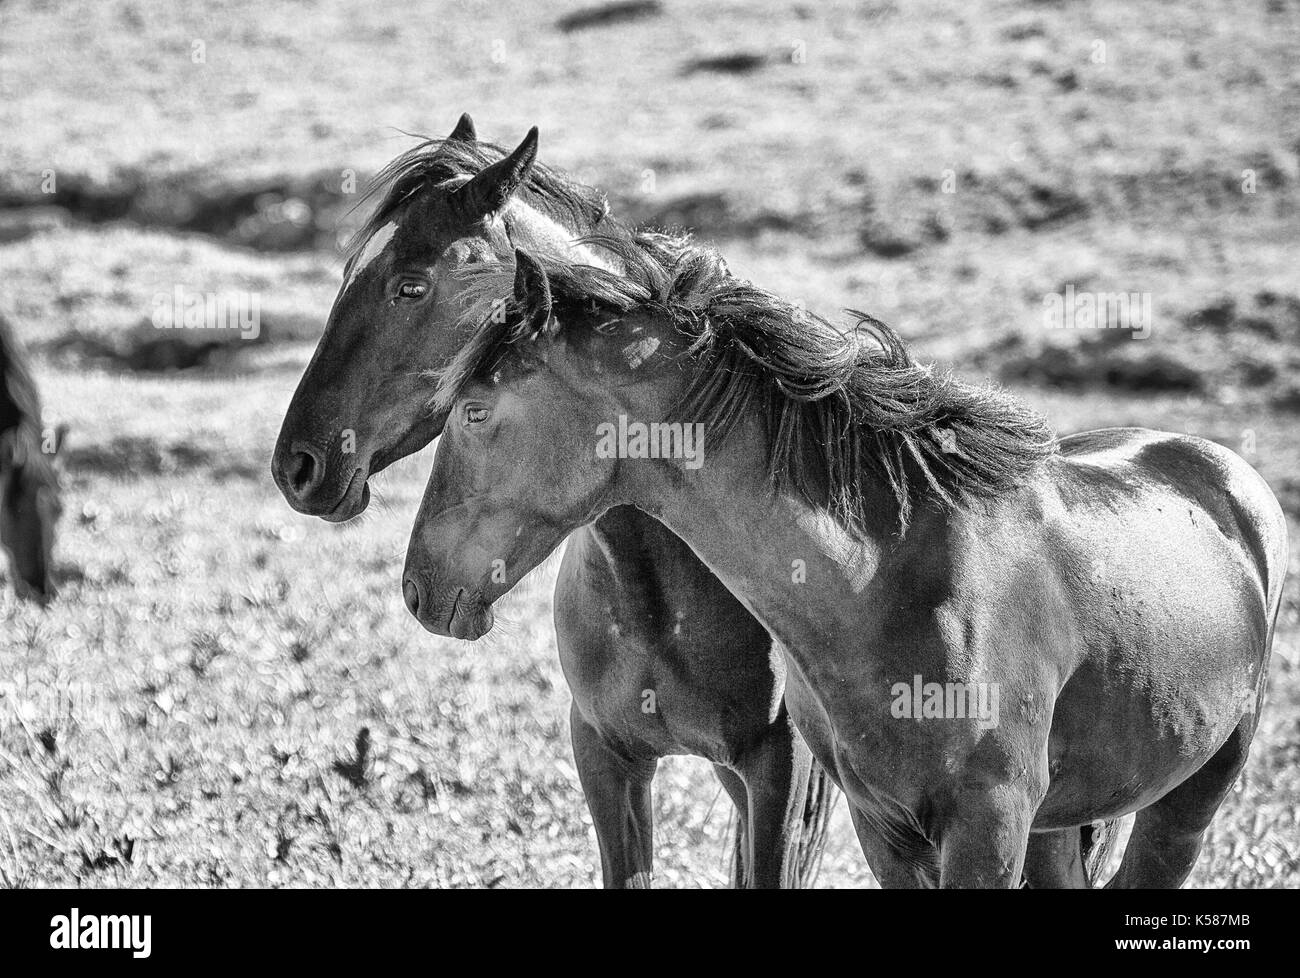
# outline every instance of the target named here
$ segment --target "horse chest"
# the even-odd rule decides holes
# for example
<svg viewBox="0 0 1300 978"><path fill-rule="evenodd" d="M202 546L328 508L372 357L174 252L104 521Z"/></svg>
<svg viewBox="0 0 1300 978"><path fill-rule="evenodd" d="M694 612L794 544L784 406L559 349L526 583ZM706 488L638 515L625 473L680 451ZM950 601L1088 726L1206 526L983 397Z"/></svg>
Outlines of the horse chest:
<svg viewBox="0 0 1300 978"><path fill-rule="evenodd" d="M598 650L567 651L566 672L575 698L584 716L609 739L635 750L656 755L690 754L726 764L763 734L775 720L781 699L781 676L767 657L739 653L733 648L701 648L699 642L682 644L657 631L615 623L609 630L609 643ZM727 669L709 668L720 659L728 660Z"/></svg>

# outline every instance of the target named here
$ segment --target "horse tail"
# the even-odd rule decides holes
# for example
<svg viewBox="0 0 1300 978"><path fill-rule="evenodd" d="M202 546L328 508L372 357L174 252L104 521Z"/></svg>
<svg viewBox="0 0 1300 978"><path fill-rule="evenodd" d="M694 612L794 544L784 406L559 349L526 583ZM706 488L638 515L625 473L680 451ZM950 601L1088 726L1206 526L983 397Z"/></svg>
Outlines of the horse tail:
<svg viewBox="0 0 1300 978"><path fill-rule="evenodd" d="M817 761L812 760L804 807L799 828L800 835L795 862L797 884L799 888L811 888L817 878L823 857L831 817L840 792L826 771Z"/></svg>
<svg viewBox="0 0 1300 978"><path fill-rule="evenodd" d="M840 792L824 769L816 760L809 758L809 777L803 805L792 817L791 833L794 837L793 854L785 870L785 882L781 885L796 888L810 888L816 880L822 860L831 816ZM744 816L734 811L728 830L731 835L730 854L731 888L746 888L745 869L747 864Z"/></svg>
<svg viewBox="0 0 1300 978"><path fill-rule="evenodd" d="M743 825L744 816L733 807L727 830L730 837L729 853L730 857L729 865L730 885L732 889L745 889L744 873L746 864L745 845L745 835Z"/></svg>

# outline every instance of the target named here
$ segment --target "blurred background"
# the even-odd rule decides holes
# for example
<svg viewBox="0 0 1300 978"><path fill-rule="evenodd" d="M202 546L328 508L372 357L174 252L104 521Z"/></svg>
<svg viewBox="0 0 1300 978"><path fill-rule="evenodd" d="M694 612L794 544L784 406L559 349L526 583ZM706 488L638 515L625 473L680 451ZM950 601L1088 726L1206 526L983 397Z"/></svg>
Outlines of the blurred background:
<svg viewBox="0 0 1300 978"><path fill-rule="evenodd" d="M483 138L512 147L532 124L541 127L540 159L606 191L620 219L688 227L719 246L735 272L833 317L850 305L895 325L920 357L1011 388L1047 415L1060 433L1128 423L1202 435L1239 451L1267 477L1300 535L1300 4L1293 2L929 2L561 3L293 1L284 3L6 0L0 7L0 310L32 352L49 422L69 422L57 601L43 612L0 592L0 883L7 885L592 885L599 880L596 846L567 743L568 699L549 622L553 561L502 604L505 626L477 646L432 638L402 608L399 577L409 529L431 460L427 450L380 475L370 513L342 527L293 514L268 478L274 434L342 279L338 250L367 177L424 133L441 136L468 110ZM1275 645L1268 705L1246 774L1219 814L1191 886L1298 886L1300 873L1300 602L1292 576ZM656 782L658 884L725 886L729 805L704 761L671 759ZM253 297L261 312L258 332L157 329L158 302L178 292ZM841 810L820 883L874 886Z"/></svg>

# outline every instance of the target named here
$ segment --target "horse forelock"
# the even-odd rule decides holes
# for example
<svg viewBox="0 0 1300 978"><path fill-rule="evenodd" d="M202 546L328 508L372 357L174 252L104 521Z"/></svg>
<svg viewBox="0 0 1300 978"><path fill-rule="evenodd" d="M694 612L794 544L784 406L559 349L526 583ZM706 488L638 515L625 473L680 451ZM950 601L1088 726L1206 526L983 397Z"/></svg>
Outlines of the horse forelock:
<svg viewBox="0 0 1300 978"><path fill-rule="evenodd" d="M344 251L345 264L353 263L372 236L404 205L432 192L452 190L508 153L492 143L417 137L423 140L388 163L372 178L353 210L371 204L370 214L349 240ZM617 226L609 216L607 200L599 191L571 180L561 173L538 162L530 168L528 177L512 200L526 204L539 215L567 230L570 236L586 233L602 225Z"/></svg>

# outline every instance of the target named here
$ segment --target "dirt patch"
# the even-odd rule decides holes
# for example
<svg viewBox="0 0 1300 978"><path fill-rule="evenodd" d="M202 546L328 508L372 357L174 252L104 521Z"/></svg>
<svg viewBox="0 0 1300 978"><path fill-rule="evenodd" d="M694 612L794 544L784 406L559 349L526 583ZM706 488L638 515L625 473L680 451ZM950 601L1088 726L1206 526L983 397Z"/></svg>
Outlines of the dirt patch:
<svg viewBox="0 0 1300 978"><path fill-rule="evenodd" d="M747 211L727 194L715 191L703 191L661 199L653 197L638 196L615 200L614 213L632 225L660 228L683 228L691 230L708 239L750 239L765 231L792 231L799 225L799 217L770 210Z"/></svg>
<svg viewBox="0 0 1300 978"><path fill-rule="evenodd" d="M739 75L751 74L771 63L771 59L765 55L757 52L739 51L716 55L698 57L688 61L683 65L681 73L686 76L704 73Z"/></svg>
<svg viewBox="0 0 1300 978"><path fill-rule="evenodd" d="M90 223L128 221L145 228L163 228L207 234L237 245L263 251L283 251L333 248L338 226L356 199L356 190L365 186L365 177L340 171L322 171L301 176L251 179L230 184L202 172L161 177L125 170L104 184L73 173L60 177L52 194L26 193L12 189L0 191L0 240L16 240L36 231L54 215L64 222L73 219Z"/></svg>
<svg viewBox="0 0 1300 978"><path fill-rule="evenodd" d="M73 361L101 366L113 366L137 372L164 372L210 366L229 355L226 351L228 344L216 341L192 342L169 336L121 341L117 342L94 336L75 334L61 338L46 345L46 350L62 362Z"/></svg>
<svg viewBox="0 0 1300 978"><path fill-rule="evenodd" d="M142 319L135 327L119 332L92 333L75 330L45 341L31 344L34 351L58 363L144 373L161 373L206 368L236 367L244 356L270 343L303 341L315 338L319 332L318 322L263 321L256 336L243 337L236 330L174 329L157 330L148 319Z"/></svg>
<svg viewBox="0 0 1300 978"><path fill-rule="evenodd" d="M868 252L882 258L897 258L909 255L928 245L947 241L951 232L949 219L933 205L900 206L883 197L878 200L874 198L867 200L864 219L857 235L858 242Z"/></svg>
<svg viewBox="0 0 1300 978"><path fill-rule="evenodd" d="M1072 346L1052 345L1031 353L1010 354L998 371L1003 380L1073 389L1104 387L1137 393L1203 392L1208 385L1204 370L1162 352L1143 350L1140 344L1128 342L1128 336L1119 337L1123 342L1116 342L1113 334L1103 331L1084 338Z"/></svg>
<svg viewBox="0 0 1300 978"><path fill-rule="evenodd" d="M36 206L7 210L0 210L0 245L24 240L35 235L59 231L69 226L72 222L72 217L68 211L61 207L47 206Z"/></svg>
<svg viewBox="0 0 1300 978"><path fill-rule="evenodd" d="M954 176L955 197L965 223L984 233L1001 234L1016 228L1036 230L1086 218L1090 212L1089 200L1070 174L1030 174L1016 169L998 173L992 180L977 171L968 171Z"/></svg>
<svg viewBox="0 0 1300 978"><path fill-rule="evenodd" d="M564 33L572 33L584 30L626 23L660 16L663 12L663 5L657 0L625 0L625 2L612 2L584 8L562 16L556 23L557 29Z"/></svg>
<svg viewBox="0 0 1300 978"><path fill-rule="evenodd" d="M1281 410L1300 410L1300 387L1293 378L1300 369L1300 297L1265 290L1246 296L1218 295L1174 317L1170 330L1157 327L1148 339L1136 339L1134 332L1120 327L1062 331L1047 341L1034 343L1017 334L1006 338L977 357L981 364L1007 381L1045 385L1073 390L1106 388L1135 393L1192 393L1220 397L1254 396Z"/></svg>
<svg viewBox="0 0 1300 978"><path fill-rule="evenodd" d="M74 441L69 444L64 461L68 471L78 477L91 473L103 475L132 478L153 477L200 470L209 472L214 478L256 479L264 476L265 465L249 459L236 458L228 451L217 448L197 445L191 442L160 443L150 438L130 436L116 436L104 444L80 445Z"/></svg>
<svg viewBox="0 0 1300 978"><path fill-rule="evenodd" d="M1300 347L1300 297L1265 290L1256 293L1243 302L1232 296L1220 296L1186 314L1181 322L1192 331L1208 331L1220 334L1239 333L1258 336L1271 341L1282 341Z"/></svg>

